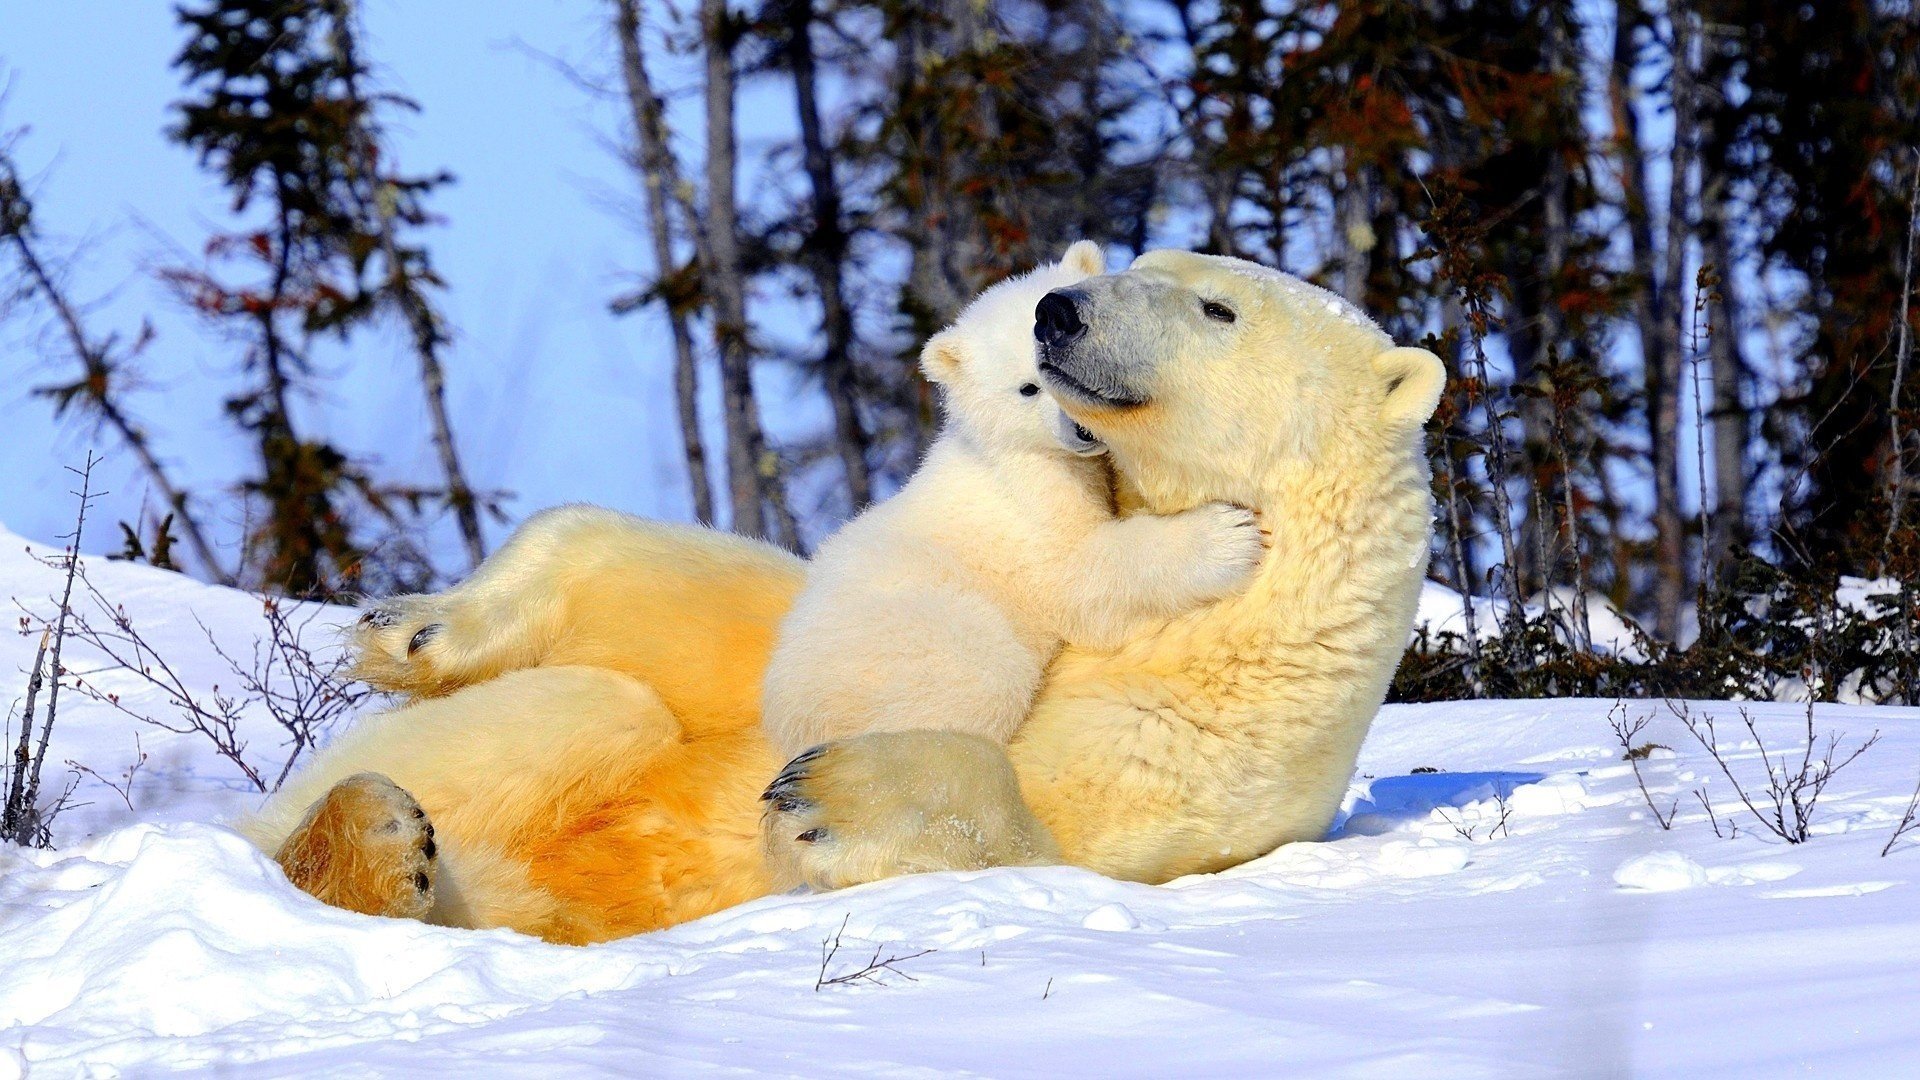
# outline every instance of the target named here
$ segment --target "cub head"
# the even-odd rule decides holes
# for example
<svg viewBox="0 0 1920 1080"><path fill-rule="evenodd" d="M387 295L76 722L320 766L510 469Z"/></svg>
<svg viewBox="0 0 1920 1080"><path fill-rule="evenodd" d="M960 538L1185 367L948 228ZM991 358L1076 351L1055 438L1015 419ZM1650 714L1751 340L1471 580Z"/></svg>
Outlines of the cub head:
<svg viewBox="0 0 1920 1080"><path fill-rule="evenodd" d="M1110 447L1117 466L1150 507L1172 510L1202 497L1261 505L1276 471L1293 463L1338 468L1358 460L1414 452L1445 382L1440 360L1425 350L1396 348L1376 324L1340 297L1285 274L1243 260L1163 250L1144 253L1123 273L1100 276L1050 292L1036 305L1034 329L1043 377L1068 416Z"/></svg>
<svg viewBox="0 0 1920 1080"><path fill-rule="evenodd" d="M1043 385L1037 367L1033 324L1035 304L1052 290L1075 284L1104 271L1104 257L1097 243L1081 240L1068 248L1059 262L1001 282L981 293L959 316L953 325L928 341L921 355L922 372L942 389L947 423L995 450L1066 450L1085 455L1103 454L1105 448L1065 416Z"/></svg>

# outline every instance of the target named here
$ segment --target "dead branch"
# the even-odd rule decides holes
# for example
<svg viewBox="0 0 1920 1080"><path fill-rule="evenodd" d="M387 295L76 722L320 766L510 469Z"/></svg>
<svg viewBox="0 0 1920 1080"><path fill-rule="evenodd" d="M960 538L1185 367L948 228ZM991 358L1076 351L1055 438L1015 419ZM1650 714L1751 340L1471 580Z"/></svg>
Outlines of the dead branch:
<svg viewBox="0 0 1920 1080"><path fill-rule="evenodd" d="M682 231L697 238L700 221L670 142L662 103L652 83L641 33L644 10L640 0L614 0L616 34L621 55L621 69L636 142L633 158L645 190L656 282L651 291L662 299L675 351L674 383L677 409L696 520L710 526L715 520L712 489L707 469L707 451L699 425L697 356L689 320L697 295L698 265L677 273L675 251L676 228L670 211L679 210ZM615 312L629 309L616 302Z"/></svg>
<svg viewBox="0 0 1920 1080"><path fill-rule="evenodd" d="M73 493L77 498L76 523L63 556L52 563L64 563L65 576L58 609L52 619L43 626L32 673L4 811L0 813L0 837L22 845L50 846L50 822L66 804L65 794L45 811L39 805L41 775L57 713L62 674L61 658L72 614L73 587L81 571L79 552L87 513L96 495L91 489L91 472L99 461L90 451L81 469L68 469L80 478L80 489ZM29 751L38 688L47 675L51 675L38 741Z"/></svg>
<svg viewBox="0 0 1920 1080"><path fill-rule="evenodd" d="M1880 740L1877 730L1848 752L1841 753L1842 733L1828 732L1816 757L1816 745L1822 741L1816 731L1811 693L1805 709L1805 722L1800 759L1794 763L1791 753L1777 757L1766 745L1749 710L1738 710L1744 726L1759 752L1766 779L1765 789L1756 796L1736 775L1718 741L1715 718L1706 712L1695 718L1685 702L1666 701L1667 708L1708 753L1750 814L1764 825L1769 832L1792 845L1808 841L1815 807L1832 778Z"/></svg>
<svg viewBox="0 0 1920 1080"><path fill-rule="evenodd" d="M1917 781L1915 789L1901 817L1880 854L1884 858L1892 851L1903 835L1920 823L1920 782Z"/></svg>
<svg viewBox="0 0 1920 1080"><path fill-rule="evenodd" d="M350 661L344 651L318 657L302 643L303 634L324 609L318 606L287 608L288 601L263 595L260 599L269 630L245 658L233 656L204 623L197 622L213 650L237 679L237 692L223 692L217 684L204 691L196 690L141 631L127 611L104 595L81 565L75 576L93 609L72 612L71 635L107 659L99 668L66 672L74 690L139 722L177 734L197 734L211 742L216 753L234 766L254 789L263 792L274 791L334 724L352 713L373 692L345 676ZM242 732L244 716L258 709L285 733L284 752L274 761L259 761ZM139 709L100 683L101 675L131 673L164 698L167 707L156 715ZM29 632L39 625L31 615L21 621Z"/></svg>
<svg viewBox="0 0 1920 1080"><path fill-rule="evenodd" d="M933 953L935 949L925 949L909 954L880 957L885 946L876 946L871 958L860 968L829 977L827 973L830 965L841 949L844 932L850 917L850 912L843 920L842 926L832 937L823 939L821 964L814 988L816 992L827 986L869 983L876 985L888 985L882 976L888 973L899 976L910 982L917 981L913 976L899 969L896 965Z"/></svg>
<svg viewBox="0 0 1920 1080"><path fill-rule="evenodd" d="M0 239L11 245L25 273L29 293L37 293L53 312L73 356L81 364L81 377L72 384L38 389L35 394L53 399L56 415L76 401L108 427L131 449L178 523L209 578L222 584L233 584L233 576L219 562L198 521L189 508L187 493L176 485L154 451L144 428L125 410L113 391L126 358L113 356L114 338L99 342L86 331L77 306L55 280L39 248L32 221L32 209L6 147L0 145Z"/></svg>
<svg viewBox="0 0 1920 1080"><path fill-rule="evenodd" d="M1628 721L1625 701L1617 701L1609 713L1609 723L1623 751L1623 759L1629 763L1644 801L1662 830L1670 830L1677 812L1677 798L1662 814L1646 785L1639 762L1649 756L1655 744L1649 743L1636 747L1633 741L1650 722L1650 718L1642 717Z"/></svg>
<svg viewBox="0 0 1920 1080"><path fill-rule="evenodd" d="M136 757L132 764L123 770L118 781L109 779L91 767L71 759L66 760L67 766L75 773L90 776L120 796L130 812L134 809L131 793L137 773L147 762L148 756L141 745L138 733L135 732Z"/></svg>

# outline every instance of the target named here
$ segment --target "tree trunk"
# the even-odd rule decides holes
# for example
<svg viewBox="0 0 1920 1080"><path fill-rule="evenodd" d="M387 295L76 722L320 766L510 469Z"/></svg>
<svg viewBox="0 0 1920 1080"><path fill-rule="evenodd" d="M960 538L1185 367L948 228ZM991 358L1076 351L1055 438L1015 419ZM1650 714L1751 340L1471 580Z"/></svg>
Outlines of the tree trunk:
<svg viewBox="0 0 1920 1080"><path fill-rule="evenodd" d="M770 537L790 547L796 546L796 531L785 501L777 458L769 452L760 423L752 380L752 361L745 309L745 286L739 252L735 185L736 145L734 124L735 78L733 51L735 31L724 0L702 0L700 9L705 71L707 216L704 230L704 283L710 299L714 335L720 363L727 448L728 483L733 530L747 536Z"/></svg>
<svg viewBox="0 0 1920 1080"><path fill-rule="evenodd" d="M1747 415L1741 392L1748 378L1739 338L1741 319L1734 283L1735 256L1726 211L1724 185L1716 183L1717 195L1710 197L1703 194L1703 204L1712 216L1709 251L1719 273L1718 299L1709 307L1710 359L1713 384L1711 426L1715 468L1714 522L1708 557L1710 567L1723 568L1733 546L1749 543L1745 506L1747 483Z"/></svg>
<svg viewBox="0 0 1920 1080"><path fill-rule="evenodd" d="M1342 295L1350 302L1364 309L1367 305L1372 255L1378 239L1373 233L1372 216L1372 188L1366 165L1354 160L1349 151L1345 182L1337 194L1337 249L1340 255ZM1276 242L1276 252L1284 245Z"/></svg>
<svg viewBox="0 0 1920 1080"><path fill-rule="evenodd" d="M362 128L352 152L366 190L388 276L386 290L400 308L408 325L432 430L431 439L441 468L448 504L453 510L471 568L476 567L486 556L476 494L463 472L446 404L445 371L440 349L448 342L437 314L409 272L395 236L394 207L378 167L381 154L370 128ZM331 7L334 49L339 53L349 101L366 107L356 76L361 70L351 2L342 0ZM363 122L371 124L371 118L363 113Z"/></svg>
<svg viewBox="0 0 1920 1080"><path fill-rule="evenodd" d="M1685 593L1684 537L1678 503L1677 440L1678 312L1667 305L1673 282L1662 280L1657 268L1651 214L1647 201L1648 173L1635 107L1639 93L1633 82L1636 60L1632 37L1641 17L1636 0L1616 2L1616 36L1609 82L1618 148L1622 158L1621 183L1631 262L1637 280L1632 309L1642 355L1644 400L1655 501L1654 609L1656 633L1670 642L1678 636L1680 609ZM1684 259L1684 218L1677 224L1671 217L1684 214L1684 203L1669 206L1668 241L1672 244L1677 231L1680 250L1667 252L1667 270L1672 273L1675 258ZM1675 102L1681 102L1680 71L1685 65L1675 47ZM1672 193L1684 199L1683 171L1676 167ZM1684 155L1677 140L1674 164L1680 166ZM1676 114L1676 131L1684 131Z"/></svg>
<svg viewBox="0 0 1920 1080"><path fill-rule="evenodd" d="M397 295L409 325L432 430L432 441L441 466L449 506L453 509L471 567L477 567L487 556L479 519L477 499L460 463L446 404L445 375L439 349L448 341L441 329L439 319L413 281L405 278L390 231L381 238L390 272L399 283Z"/></svg>
<svg viewBox="0 0 1920 1080"><path fill-rule="evenodd" d="M1659 286L1665 297L1661 306L1665 316L1658 324L1662 340L1658 427L1650 431L1655 472L1657 563L1656 607L1660 632L1669 642L1677 642L1680 611L1686 592L1686 542L1679 502L1679 464L1681 453L1679 422L1679 386L1687 356L1684 322L1689 318L1687 260L1693 199L1690 186L1694 169L1697 111L1695 96L1692 15L1684 0L1676 0L1669 7L1672 52L1670 86L1674 131L1666 212L1663 269Z"/></svg>
<svg viewBox="0 0 1920 1080"><path fill-rule="evenodd" d="M860 420L854 360L854 325L843 282L849 244L843 221L841 195L823 129L817 97L817 76L811 33L814 16L812 0L787 0L789 65L793 76L805 167L811 186L812 224L802 250L822 305L822 327L826 347L819 366L834 419L834 442L846 476L852 511L857 512L871 501L872 491L868 454L870 442Z"/></svg>
<svg viewBox="0 0 1920 1080"><path fill-rule="evenodd" d="M644 51L641 0L614 0L616 36L620 47L623 81L636 141L635 162L645 192L656 284L666 283L676 273L675 232L672 211L677 203L688 235L697 234L698 219L684 199L678 161L671 150L661 102L652 85ZM715 524L715 510L705 444L698 416L698 359L682 289L662 288L662 300L674 348L674 381L676 405L691 498L697 520L705 526Z"/></svg>

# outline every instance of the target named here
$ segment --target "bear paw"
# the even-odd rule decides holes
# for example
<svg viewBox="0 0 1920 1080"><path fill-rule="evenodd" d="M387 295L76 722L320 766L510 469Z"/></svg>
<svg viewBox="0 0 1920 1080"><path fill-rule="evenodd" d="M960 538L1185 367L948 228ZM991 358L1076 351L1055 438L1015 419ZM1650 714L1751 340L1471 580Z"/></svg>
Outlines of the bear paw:
<svg viewBox="0 0 1920 1080"><path fill-rule="evenodd" d="M438 871L438 852L432 824L413 796L379 773L361 773L338 782L314 804L274 857L294 886L326 903L365 914L420 919L432 908Z"/></svg>
<svg viewBox="0 0 1920 1080"><path fill-rule="evenodd" d="M1257 513L1243 506L1216 501L1196 507L1179 515L1190 523L1199 545L1192 567L1192 583L1198 597L1204 602L1240 593L1250 585L1264 558L1270 541Z"/></svg>
<svg viewBox="0 0 1920 1080"><path fill-rule="evenodd" d="M441 595L406 594L365 603L351 633L351 646L355 653L354 676L382 691L421 694L445 693L460 685L444 663L450 653L445 640L448 624Z"/></svg>
<svg viewBox="0 0 1920 1080"><path fill-rule="evenodd" d="M763 793L762 848L779 885L834 889L909 873L1015 865L1042 865L1058 861L1057 847L1021 800L1011 764L1000 745L974 735L937 731L875 732L814 747L790 761Z"/></svg>

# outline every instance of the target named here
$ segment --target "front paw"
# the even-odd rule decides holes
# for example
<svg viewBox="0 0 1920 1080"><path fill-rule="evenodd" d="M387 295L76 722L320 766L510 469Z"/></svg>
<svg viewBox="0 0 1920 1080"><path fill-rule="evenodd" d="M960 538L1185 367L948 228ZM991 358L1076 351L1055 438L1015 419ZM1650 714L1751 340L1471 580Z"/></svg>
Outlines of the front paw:
<svg viewBox="0 0 1920 1080"><path fill-rule="evenodd" d="M1239 594L1250 585L1265 556L1268 541L1257 514L1248 508L1228 503L1216 502L1201 505L1180 515L1193 531L1195 548L1191 570L1196 595L1204 601Z"/></svg>
<svg viewBox="0 0 1920 1080"><path fill-rule="evenodd" d="M1007 865L1042 865L1059 860L1053 840L1022 803L1010 761L1000 745L977 736L938 731L874 732L816 747L791 760L763 794L762 848L778 885L833 889L910 873Z"/></svg>

